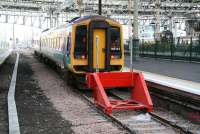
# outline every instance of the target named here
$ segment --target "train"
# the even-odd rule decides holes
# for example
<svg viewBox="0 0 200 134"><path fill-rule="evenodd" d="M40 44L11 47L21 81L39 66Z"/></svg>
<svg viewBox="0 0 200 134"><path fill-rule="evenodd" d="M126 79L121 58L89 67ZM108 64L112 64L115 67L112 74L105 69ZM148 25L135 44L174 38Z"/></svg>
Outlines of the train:
<svg viewBox="0 0 200 134"><path fill-rule="evenodd" d="M113 19L98 15L91 16L86 16L78 18L73 19L67 24L51 29L44 31L41 36L39 45L35 49L35 53L42 58L47 58L55 63L64 70L70 76L83 76L89 72L97 72L95 71L101 72L122 71L124 64L124 50L123 41L122 28L121 24L114 20Z"/></svg>
<svg viewBox="0 0 200 134"><path fill-rule="evenodd" d="M10 55L12 51L12 47L11 46L8 42L2 41L0 41L0 65L2 65L9 56Z"/></svg>
<svg viewBox="0 0 200 134"><path fill-rule="evenodd" d="M151 113L153 105L149 95L145 81L141 73L137 72L122 72L124 65L124 50L122 30L122 25L113 19L98 15L94 15L92 16L86 16L78 18L73 19L67 24L48 30L44 31L41 36L39 45L35 49L35 53L39 59L48 63L55 63L59 69L64 70L60 72L63 77L63 73L67 84L74 86L82 90L93 89L93 95L96 105L103 109L104 112L111 115L113 110L129 110L144 109ZM105 90L108 89L113 89L113 88L117 89L126 88L131 89L131 95L130 99L126 100L109 100Z"/></svg>

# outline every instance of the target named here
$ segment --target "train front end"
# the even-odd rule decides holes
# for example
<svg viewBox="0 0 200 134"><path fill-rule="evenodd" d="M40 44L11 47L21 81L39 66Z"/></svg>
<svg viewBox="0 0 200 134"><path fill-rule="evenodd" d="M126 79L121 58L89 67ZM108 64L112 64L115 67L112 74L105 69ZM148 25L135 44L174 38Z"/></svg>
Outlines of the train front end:
<svg viewBox="0 0 200 134"><path fill-rule="evenodd" d="M121 71L124 66L124 52L122 34L122 28L120 24L113 20L106 18L98 16L94 16L90 18L80 19L79 19L74 22L74 28L73 26L74 32L74 43L73 41L74 46L72 49L72 56L73 72L76 73L98 72L100 72Z"/></svg>

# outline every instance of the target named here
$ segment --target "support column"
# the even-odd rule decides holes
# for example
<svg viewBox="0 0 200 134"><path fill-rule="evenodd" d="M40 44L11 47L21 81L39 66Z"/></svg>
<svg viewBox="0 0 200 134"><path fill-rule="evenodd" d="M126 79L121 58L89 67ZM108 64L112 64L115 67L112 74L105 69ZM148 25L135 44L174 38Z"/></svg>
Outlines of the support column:
<svg viewBox="0 0 200 134"><path fill-rule="evenodd" d="M155 33L155 37L156 41L159 41L160 39L160 7L161 3L160 5L160 0L156 0L156 6L155 4L156 8L156 22Z"/></svg>
<svg viewBox="0 0 200 134"><path fill-rule="evenodd" d="M16 45L15 47L15 23L13 21L13 47L15 50Z"/></svg>
<svg viewBox="0 0 200 134"><path fill-rule="evenodd" d="M26 16L23 16L23 23L21 24L25 25L26 23Z"/></svg>
<svg viewBox="0 0 200 134"><path fill-rule="evenodd" d="M102 0L99 0L98 9L98 14L101 15L102 15Z"/></svg>
<svg viewBox="0 0 200 134"><path fill-rule="evenodd" d="M81 17L82 13L82 2L84 1L81 0L79 0L77 1L79 13L79 17Z"/></svg>
<svg viewBox="0 0 200 134"><path fill-rule="evenodd" d="M132 48L132 61L136 60L139 55L139 42L138 29L139 29L138 25L139 25L138 21L139 17L138 19L139 4L139 0L134 0L134 16L133 29L133 33ZM131 71L133 71L133 63L131 66Z"/></svg>
<svg viewBox="0 0 200 134"><path fill-rule="evenodd" d="M9 16L7 14L5 17L5 23L8 23L9 21Z"/></svg>
<svg viewBox="0 0 200 134"><path fill-rule="evenodd" d="M133 51L132 36L133 36L132 33L133 29L131 32L132 22L132 21L131 17L132 19L131 15L132 17L131 9L132 5L132 1L130 0L128 2L128 8L129 18L128 27L129 41L129 45L128 43L129 47L130 59L130 68L131 70L130 71L134 70L132 69L133 67Z"/></svg>
<svg viewBox="0 0 200 134"><path fill-rule="evenodd" d="M31 16L31 48L33 45L34 41L34 37L33 24L33 18ZM29 44L28 43L28 45L29 45Z"/></svg>
<svg viewBox="0 0 200 134"><path fill-rule="evenodd" d="M43 18L39 17L39 28L43 27L42 26L42 19Z"/></svg>
<svg viewBox="0 0 200 134"><path fill-rule="evenodd" d="M59 19L59 14L57 12L56 19L56 26L59 26L59 22L60 24Z"/></svg>
<svg viewBox="0 0 200 134"><path fill-rule="evenodd" d="M53 10L50 10L50 28L53 28Z"/></svg>
<svg viewBox="0 0 200 134"><path fill-rule="evenodd" d="M155 43L154 52L154 57L157 58L157 49L160 42L160 4L161 6L160 0L156 0L155 9L156 7L156 20L154 34Z"/></svg>
<svg viewBox="0 0 200 134"><path fill-rule="evenodd" d="M139 19L138 16L139 0L134 0L134 17L133 30L133 39L139 39L138 34L138 27L139 29L138 24L139 26L138 19Z"/></svg>
<svg viewBox="0 0 200 134"><path fill-rule="evenodd" d="M171 15L169 18L169 31L172 32L173 26L173 20Z"/></svg>

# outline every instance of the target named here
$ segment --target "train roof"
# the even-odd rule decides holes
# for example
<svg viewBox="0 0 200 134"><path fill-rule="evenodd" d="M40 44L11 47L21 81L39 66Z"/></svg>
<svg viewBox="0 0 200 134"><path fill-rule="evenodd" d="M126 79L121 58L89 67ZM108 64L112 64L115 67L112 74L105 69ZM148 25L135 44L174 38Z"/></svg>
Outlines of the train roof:
<svg viewBox="0 0 200 134"><path fill-rule="evenodd" d="M68 24L64 24L57 27L51 29L47 29L42 32L43 33L48 33L57 29L64 28L67 26L79 23L86 20L106 20L107 19L119 24L121 24L115 20L111 18L99 15L90 15L88 16L76 17L71 20Z"/></svg>

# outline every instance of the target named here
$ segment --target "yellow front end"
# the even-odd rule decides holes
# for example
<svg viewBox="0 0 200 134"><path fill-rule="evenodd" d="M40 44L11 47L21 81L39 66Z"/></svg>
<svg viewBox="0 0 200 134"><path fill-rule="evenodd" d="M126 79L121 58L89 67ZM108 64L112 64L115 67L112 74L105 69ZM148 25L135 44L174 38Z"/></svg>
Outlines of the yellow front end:
<svg viewBox="0 0 200 134"><path fill-rule="evenodd" d="M120 24L110 19L105 19L106 23L108 23L111 28L111 40L109 44L106 43L107 38L108 38L107 34L107 30L104 28L95 28L90 31L89 26L91 24L91 20L85 20L73 25L72 30L72 45L70 54L71 56L71 64L68 66L72 72L79 74L83 74L89 72L91 72L91 68L92 68L92 72L95 71L121 71L124 66L124 50L122 32L122 28ZM106 45L110 45L109 56L110 57L106 57L107 49L106 51L107 47ZM109 70L106 70L106 60L109 59ZM86 33L86 35L85 33L80 31L81 27ZM89 36L90 38L92 37L92 44L89 40ZM92 47L88 47L88 45L92 45ZM78 53L77 50L81 52ZM91 58L91 53L92 53L92 57ZM92 50L87 50L90 49ZM92 32L92 36L91 35Z"/></svg>

